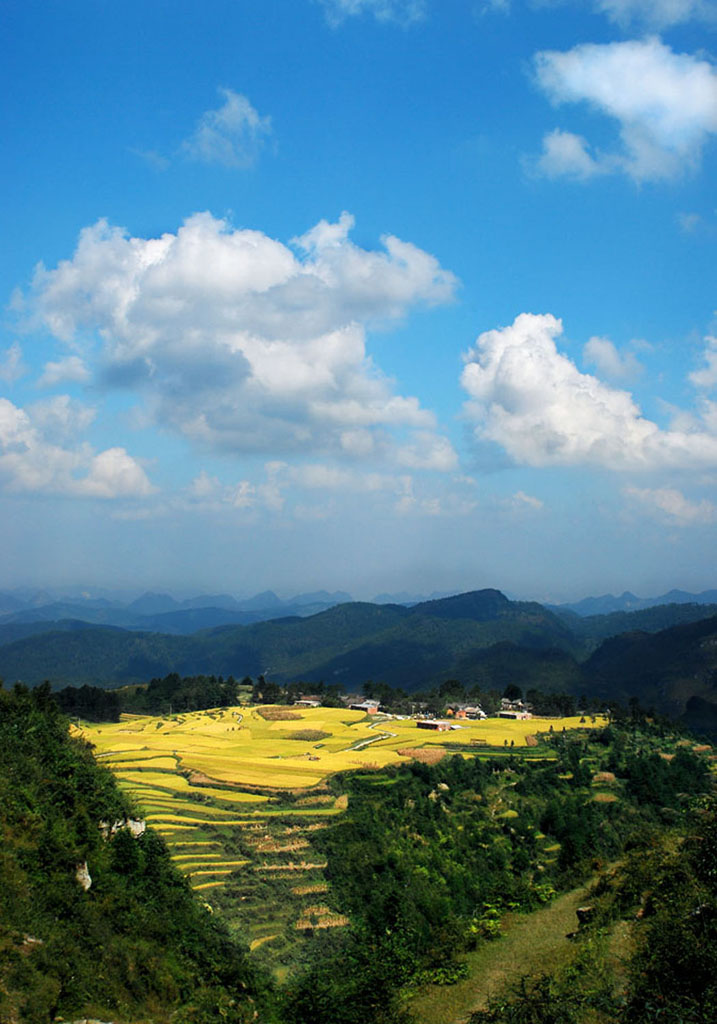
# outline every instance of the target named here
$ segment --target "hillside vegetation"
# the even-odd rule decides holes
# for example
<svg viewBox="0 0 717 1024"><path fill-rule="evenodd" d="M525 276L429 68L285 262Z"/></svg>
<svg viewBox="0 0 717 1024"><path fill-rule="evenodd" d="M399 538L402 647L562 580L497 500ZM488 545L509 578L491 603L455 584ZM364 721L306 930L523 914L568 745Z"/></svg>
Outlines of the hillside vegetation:
<svg viewBox="0 0 717 1024"><path fill-rule="evenodd" d="M399 1024L410 1021L413 994L471 976L470 953L498 940L513 915L549 906L556 895L605 868L606 925L641 902L661 915L661 887L683 900L672 935L700 944L694 901L710 896L685 858L679 886L655 868L653 903L645 903L645 873L634 882L612 882L609 865L636 849L646 863L656 844L668 855L677 848L693 807L712 803L711 749L698 747L666 726L645 721L636 707L622 726L564 720L535 745L527 737L536 722L492 720L449 733L420 735L415 722L385 719L377 726L359 713L325 708L300 712L280 707L230 708L157 718L131 718L86 729L113 773L97 766L85 741L71 735L47 687L0 694L0 1020L34 1024L91 1017L123 1024ZM650 996L640 978L655 976L668 948L648 922L629 991L632 1006ZM562 1017L556 1014L505 1020L614 1021L620 1017ZM126 819L141 812L153 825L135 838ZM712 871L710 846L702 844L702 871ZM568 988L547 992L553 1008ZM690 998L690 983L681 978L680 998ZM522 1003L508 1000L506 1012L520 1014Z"/></svg>
<svg viewBox="0 0 717 1024"><path fill-rule="evenodd" d="M513 602L494 589L420 603L412 607L358 603L341 604L315 615L266 621L246 626L222 626L183 637L61 622L54 631L37 633L38 623L0 627L0 675L32 686L48 678L55 688L86 685L112 687L142 683L174 673L188 677L256 677L266 672L275 684L303 683L310 688L321 682L349 691L362 689L370 681L402 689L408 694L437 688L447 679L458 679L466 689L499 690L516 683L523 689L569 693L625 703L633 697L661 712L682 716L704 732L717 734L717 618L693 620L710 606L684 603L581 619L574 614L554 613L535 603Z"/></svg>
<svg viewBox="0 0 717 1024"><path fill-rule="evenodd" d="M116 786L110 772L95 765L89 746L79 738L71 738L45 687L32 692L0 693L0 1020L43 1024L59 1016L69 1019L89 1015L117 1021L173 1021L177 1024L209 1024L223 1007L223 1019L236 1023L251 1021L264 1000L258 975L218 922L194 898L187 883L172 864L162 839L150 829L136 839L123 827L112 839L104 838L99 823L122 822L134 813L132 806Z"/></svg>

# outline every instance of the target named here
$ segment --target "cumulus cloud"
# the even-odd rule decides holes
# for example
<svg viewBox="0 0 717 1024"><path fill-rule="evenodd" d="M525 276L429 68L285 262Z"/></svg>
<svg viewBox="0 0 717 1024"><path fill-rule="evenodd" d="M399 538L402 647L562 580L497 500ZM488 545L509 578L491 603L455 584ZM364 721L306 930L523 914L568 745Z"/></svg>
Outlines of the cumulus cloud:
<svg viewBox="0 0 717 1024"><path fill-rule="evenodd" d="M636 22L643 23L656 28L661 28L695 19L714 20L716 11L714 0L594 0L597 9L607 14L610 19L623 26Z"/></svg>
<svg viewBox="0 0 717 1024"><path fill-rule="evenodd" d="M612 342L606 338L594 336L586 344L583 349L583 358L587 364L595 367L602 375L614 380L631 380L639 376L643 369L642 365L632 352L620 353Z"/></svg>
<svg viewBox="0 0 717 1024"><path fill-rule="evenodd" d="M83 360L79 356L71 355L56 361L49 361L45 364L43 372L37 382L37 387L54 387L61 383L72 382L83 383L89 379L90 374Z"/></svg>
<svg viewBox="0 0 717 1024"><path fill-rule="evenodd" d="M706 347L705 345L704 358L705 364L702 369L691 373L689 377L692 384L701 390L710 391L717 387L717 337L713 336L709 336L705 339Z"/></svg>
<svg viewBox="0 0 717 1024"><path fill-rule="evenodd" d="M611 172L614 162L603 156L593 155L585 138L570 132L556 129L544 136L542 151L536 165L538 172L548 177L559 177L564 176L583 180Z"/></svg>
<svg viewBox="0 0 717 1024"><path fill-rule="evenodd" d="M267 139L272 133L271 117L260 116L247 97L226 88L220 88L219 93L224 99L223 105L215 110L208 110L201 117L194 132L182 145L183 152L191 159L205 163L216 164L229 168L247 168L253 165Z"/></svg>
<svg viewBox="0 0 717 1024"><path fill-rule="evenodd" d="M0 379L10 384L21 378L27 371L27 367L23 364L21 346L16 342L6 349L0 360Z"/></svg>
<svg viewBox="0 0 717 1024"><path fill-rule="evenodd" d="M581 373L569 358L557 350L556 340L562 333L562 322L551 315L520 314L511 326L480 334L474 347L466 355L462 383L470 397L465 409L468 417L474 422L475 439L499 443L516 463L538 466L561 465L593 465L615 470L692 469L711 469L717 466L717 436L703 423L692 429L665 430L644 417L629 392L612 388L594 376Z"/></svg>
<svg viewBox="0 0 717 1024"><path fill-rule="evenodd" d="M717 71L707 60L674 52L655 37L646 40L579 45L567 52L543 51L534 56L537 83L554 104L588 103L594 111L616 120L622 146L611 153L592 152L584 137L558 130L546 135L538 167L543 173L588 178L600 174L623 172L637 181L673 179L698 166L704 145L717 130Z"/></svg>
<svg viewBox="0 0 717 1024"><path fill-rule="evenodd" d="M681 491L671 488L643 489L629 486L624 492L631 501L653 516L672 525L679 526L687 526L707 524L717 521L717 506L706 500L695 502L688 500Z"/></svg>
<svg viewBox="0 0 717 1024"><path fill-rule="evenodd" d="M37 403L28 410L21 409L5 398L0 398L0 485L11 492L106 498L134 498L147 496L154 490L141 466L122 448L114 448L95 454L88 444L73 441L74 435L88 425L94 413L81 407L65 395L45 403Z"/></svg>
<svg viewBox="0 0 717 1024"><path fill-rule="evenodd" d="M414 398L397 395L366 353L366 328L394 321L416 305L433 305L451 300L457 281L433 256L393 236L384 236L381 251L362 250L348 238L354 219L344 213L336 224L323 221L288 247L258 231L235 229L207 213L191 216L177 232L152 239L134 238L102 221L82 232L74 256L49 271L39 267L34 278L34 319L70 345L86 334L100 338L104 384L137 389L145 395L150 416L203 446L237 452L317 452L352 459L394 457L397 431L418 431L409 443L429 461L451 463L448 443L435 434L435 417Z"/></svg>
<svg viewBox="0 0 717 1024"><path fill-rule="evenodd" d="M334 27L353 15L371 14L380 22L392 21L407 25L423 19L427 9L427 0L318 0L325 9L327 19Z"/></svg>

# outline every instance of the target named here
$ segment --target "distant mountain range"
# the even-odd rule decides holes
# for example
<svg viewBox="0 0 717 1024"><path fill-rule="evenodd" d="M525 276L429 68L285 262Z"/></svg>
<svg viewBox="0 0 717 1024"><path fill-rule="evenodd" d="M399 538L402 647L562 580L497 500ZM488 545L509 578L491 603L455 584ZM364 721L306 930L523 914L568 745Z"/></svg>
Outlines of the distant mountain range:
<svg viewBox="0 0 717 1024"><path fill-rule="evenodd" d="M680 604L717 604L717 590L708 590L695 595L675 588L665 594L652 598L640 598L628 591L617 597L609 594L598 597L587 597L577 602L546 606L552 609L565 612L572 612L581 616L603 615L618 612L629 612L652 608L659 605Z"/></svg>
<svg viewBox="0 0 717 1024"><path fill-rule="evenodd" d="M124 602L103 597L54 597L46 591L19 596L15 593L0 592L0 626L36 622L56 622L69 619L93 624L185 636L199 630L227 624L247 624L288 616L309 616L341 603L351 602L351 595L341 591L332 594L322 590L298 595L290 600L283 600L270 590L241 601L227 594L199 596L179 601L167 594L148 592L133 600Z"/></svg>
<svg viewBox="0 0 717 1024"><path fill-rule="evenodd" d="M149 632L68 618L58 621L6 621L0 625L0 675L9 683L21 680L32 685L48 678L55 686L91 684L107 687L140 682L175 671L183 675L207 674L265 676L281 683L293 681L339 683L347 690L359 689L369 680L399 686L409 692L437 685L449 678L501 692L510 683L552 691L599 694L609 700L625 701L632 696L669 714L689 714L704 724L713 713L717 729L717 605L682 603L587 617L560 608L559 613L534 602L511 601L497 590L481 590L411 605L344 602L315 614L296 614L262 621L202 628L188 635L166 630ZM182 607L141 617L147 621L176 624L177 615L186 623L212 617L215 608ZM145 595L124 611L127 616L162 607L163 595ZM227 614L246 615L252 612L229 608ZM279 612L287 607L274 594ZM270 596L264 593L256 602L263 605ZM105 607L98 602L94 606L100 615ZM45 605L47 615L58 605Z"/></svg>

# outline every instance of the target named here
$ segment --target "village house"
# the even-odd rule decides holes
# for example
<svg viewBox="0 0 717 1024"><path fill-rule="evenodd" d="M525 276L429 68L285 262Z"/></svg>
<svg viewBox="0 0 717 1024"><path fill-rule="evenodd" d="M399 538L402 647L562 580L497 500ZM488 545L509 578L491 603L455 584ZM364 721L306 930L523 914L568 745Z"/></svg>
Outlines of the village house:
<svg viewBox="0 0 717 1024"><path fill-rule="evenodd" d="M532 718L532 705L526 703L521 700L516 700L512 701L506 698L502 698L498 717L521 720L526 720Z"/></svg>
<svg viewBox="0 0 717 1024"><path fill-rule="evenodd" d="M365 700L363 701L357 701L349 704L349 710L355 710L362 711L368 714L377 714L379 710L379 702L372 700Z"/></svg>
<svg viewBox="0 0 717 1024"><path fill-rule="evenodd" d="M450 721L431 719L423 719L417 721L417 727L423 729L427 729L435 731L450 731L453 727Z"/></svg>
<svg viewBox="0 0 717 1024"><path fill-rule="evenodd" d="M485 719L487 716L479 705L458 704L454 704L446 709L446 716L451 715L457 719L465 719L472 720Z"/></svg>

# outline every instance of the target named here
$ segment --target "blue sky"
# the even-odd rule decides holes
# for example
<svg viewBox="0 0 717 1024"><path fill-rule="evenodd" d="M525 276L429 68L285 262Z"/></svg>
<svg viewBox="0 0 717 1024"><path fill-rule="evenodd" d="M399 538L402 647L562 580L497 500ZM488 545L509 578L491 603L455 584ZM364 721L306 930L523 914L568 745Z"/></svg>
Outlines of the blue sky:
<svg viewBox="0 0 717 1024"><path fill-rule="evenodd" d="M714 295L717 145L716 3L704 0L192 0L10 2L3 5L3 119L0 371L0 504L4 584L90 584L241 593L343 588L365 597L381 591L498 587L518 596L557 600L628 588L643 594L713 587L717 510L717 350Z"/></svg>

